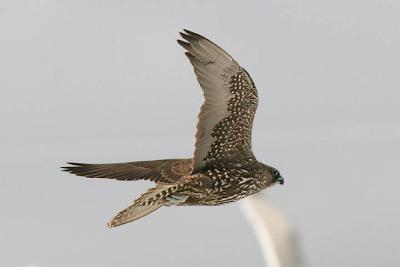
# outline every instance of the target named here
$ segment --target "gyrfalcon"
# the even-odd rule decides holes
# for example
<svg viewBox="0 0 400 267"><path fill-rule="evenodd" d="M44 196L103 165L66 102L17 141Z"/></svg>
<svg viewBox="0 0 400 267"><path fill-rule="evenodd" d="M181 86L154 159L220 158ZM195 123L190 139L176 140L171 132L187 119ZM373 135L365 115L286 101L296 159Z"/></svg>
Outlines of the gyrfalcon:
<svg viewBox="0 0 400 267"><path fill-rule="evenodd" d="M179 44L186 50L186 55L193 67L198 81L204 93L205 101L201 108L198 119L194 156L190 159L172 159L102 164L71 163L62 170L81 176L92 178L104 178L120 180L148 180L155 182L155 186L136 199L131 205L114 216L107 225L111 227L115 227L138 219L164 206L202 205L213 206L232 202L258 192L276 183L283 184L284 180L276 168L269 166L258 161L253 154L251 147L251 139L252 125L258 102L257 90L248 72L237 63L230 55L217 45L203 36L185 29L180 35L186 41L178 40Z"/></svg>

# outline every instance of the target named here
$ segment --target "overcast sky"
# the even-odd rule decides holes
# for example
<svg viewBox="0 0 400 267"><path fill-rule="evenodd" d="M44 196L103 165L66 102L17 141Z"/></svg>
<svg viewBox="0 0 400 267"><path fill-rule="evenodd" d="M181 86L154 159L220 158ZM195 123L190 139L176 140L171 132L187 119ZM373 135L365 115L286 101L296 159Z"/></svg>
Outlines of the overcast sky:
<svg viewBox="0 0 400 267"><path fill-rule="evenodd" d="M139 221L114 229L107 229L105 225L110 217L152 184L144 182L125 182L90 180L62 173L59 169L66 161L111 162L192 156L197 114L203 98L190 64L175 41L181 28L186 28L201 33L225 48L252 76L258 88L260 99L254 130L254 150L258 160L277 167L285 178L285 185L271 188L265 192L298 231L308 267L362 266L399 266L400 210L399 180L400 150L400 51L400 2L387 0L300 1L290 0L254 1L4 1L0 2L0 171L0 267L35 266L42 267L211 266L263 266L262 258L254 236L236 204L217 207L178 207L164 208Z"/></svg>

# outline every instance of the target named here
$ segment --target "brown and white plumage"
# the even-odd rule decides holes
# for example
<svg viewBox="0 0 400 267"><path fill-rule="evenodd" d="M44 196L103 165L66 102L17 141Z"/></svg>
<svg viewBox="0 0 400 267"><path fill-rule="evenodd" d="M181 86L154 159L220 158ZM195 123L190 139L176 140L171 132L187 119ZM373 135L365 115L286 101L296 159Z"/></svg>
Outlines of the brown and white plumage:
<svg viewBox="0 0 400 267"><path fill-rule="evenodd" d="M71 163L63 169L74 174L91 178L106 178L120 180L149 180L155 182L156 186L143 194L133 202L131 206L117 214L108 225L114 227L138 219L163 206L180 205L218 205L228 203L258 192L278 181L283 184L283 179L276 169L257 161L251 150L251 132L258 101L256 88L249 74L224 50L206 38L194 32L186 30L180 34L184 40L178 40L179 44L187 50L186 55L193 66L198 81L204 93L205 101L198 116L195 150L193 159L173 159L120 163L100 164Z"/></svg>
<svg viewBox="0 0 400 267"><path fill-rule="evenodd" d="M201 108L197 128L195 150L193 160L193 171L195 172L205 167L206 163L211 161L228 159L232 157L251 154L251 132L252 124L258 101L257 92L253 82L247 72L227 53L221 48L207 39L186 29L181 35L187 42L180 40L177 42L187 50L186 54L194 68L199 83L204 93L205 101Z"/></svg>
<svg viewBox="0 0 400 267"><path fill-rule="evenodd" d="M91 178L106 178L126 181L135 180L147 180L162 184L163 183L167 184L176 182L182 176L190 174L192 167L192 159L167 159L165 160L142 161L119 163L97 164L75 163L69 162L68 164L73 165L68 167L64 167L65 169L74 174Z"/></svg>

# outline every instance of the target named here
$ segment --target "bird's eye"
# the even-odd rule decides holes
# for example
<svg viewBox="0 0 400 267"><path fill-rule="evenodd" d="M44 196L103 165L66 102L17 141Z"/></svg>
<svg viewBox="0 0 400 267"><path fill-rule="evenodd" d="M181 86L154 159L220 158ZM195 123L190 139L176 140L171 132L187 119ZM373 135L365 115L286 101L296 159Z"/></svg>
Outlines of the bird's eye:
<svg viewBox="0 0 400 267"><path fill-rule="evenodd" d="M273 170L272 173L274 177L279 177L280 175L278 171L277 170Z"/></svg>

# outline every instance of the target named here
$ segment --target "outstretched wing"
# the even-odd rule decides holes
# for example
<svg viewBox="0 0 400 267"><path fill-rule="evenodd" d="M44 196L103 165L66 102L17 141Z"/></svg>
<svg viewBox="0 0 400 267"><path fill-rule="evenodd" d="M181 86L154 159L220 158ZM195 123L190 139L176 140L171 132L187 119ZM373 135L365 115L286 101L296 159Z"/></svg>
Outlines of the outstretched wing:
<svg viewBox="0 0 400 267"><path fill-rule="evenodd" d="M92 178L104 178L120 180L149 180L158 183L166 183L164 184L175 183L180 178L191 173L192 167L192 159L167 159L165 160L144 161L120 163L98 164L76 163L67 163L71 166L62 167L63 170L77 175Z"/></svg>
<svg viewBox="0 0 400 267"><path fill-rule="evenodd" d="M243 157L253 157L251 150L251 135L252 125L257 106L258 100L257 92L254 84L250 76L244 68L240 67L238 63L227 53L223 49L204 37L200 35L187 30L180 34L187 42L180 40L177 42L187 50L186 54L194 68L195 73L205 96L205 101L201 108L198 118L195 149L193 160L193 173L205 167L207 163L218 161L226 161Z"/></svg>

